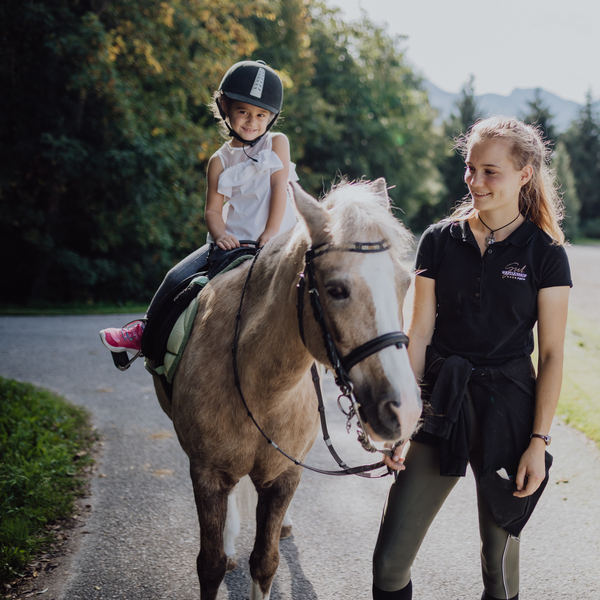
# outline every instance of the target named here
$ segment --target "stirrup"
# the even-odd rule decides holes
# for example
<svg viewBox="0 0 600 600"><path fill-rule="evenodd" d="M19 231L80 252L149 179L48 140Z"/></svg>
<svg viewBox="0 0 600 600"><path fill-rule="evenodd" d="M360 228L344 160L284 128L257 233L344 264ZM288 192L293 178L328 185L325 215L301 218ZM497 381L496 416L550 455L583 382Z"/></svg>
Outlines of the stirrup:
<svg viewBox="0 0 600 600"><path fill-rule="evenodd" d="M116 353L112 352L111 353L114 363L117 368L122 371L126 371L136 359L142 355L142 351L140 349L130 360L126 351Z"/></svg>

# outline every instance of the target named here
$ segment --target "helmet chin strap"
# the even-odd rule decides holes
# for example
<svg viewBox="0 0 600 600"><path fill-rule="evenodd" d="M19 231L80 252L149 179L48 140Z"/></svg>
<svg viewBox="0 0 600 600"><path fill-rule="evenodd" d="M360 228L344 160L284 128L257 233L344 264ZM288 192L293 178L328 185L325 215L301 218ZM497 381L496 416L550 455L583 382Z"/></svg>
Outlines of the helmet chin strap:
<svg viewBox="0 0 600 600"><path fill-rule="evenodd" d="M277 118L278 114L277 113L272 120L268 125L264 133L259 136L255 139L251 141L247 140L243 138L232 129L228 122L228 117L222 108L220 103L217 99L216 102L220 114L229 132L229 135L239 141L243 144L242 148L247 157L254 162L258 162L257 159L247 155L245 148L246 144L247 146L252 147L257 144L260 140L270 129L274 123Z"/></svg>

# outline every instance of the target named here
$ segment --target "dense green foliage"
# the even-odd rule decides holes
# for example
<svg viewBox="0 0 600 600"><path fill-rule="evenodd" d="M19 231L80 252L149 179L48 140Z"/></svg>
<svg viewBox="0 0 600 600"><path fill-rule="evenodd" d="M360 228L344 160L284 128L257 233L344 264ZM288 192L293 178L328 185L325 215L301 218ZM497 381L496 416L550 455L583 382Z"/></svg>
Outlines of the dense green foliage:
<svg viewBox="0 0 600 600"><path fill-rule="evenodd" d="M366 20L353 26L342 23L334 13L313 0L239 0L112 3L90 0L9 0L0 8L3 32L0 84L11 91L0 99L1 188L0 241L2 253L12 256L6 274L12 285L3 287L2 302L69 301L148 301L167 269L204 241L203 209L206 161L221 142L206 104L225 70L239 58L263 58L280 71L287 89L282 130L288 134L303 186L317 196L340 176L354 178L386 176L395 202L410 217L422 203L434 200L441 189L435 166L434 116L419 82L403 59L400 42Z"/></svg>
<svg viewBox="0 0 600 600"><path fill-rule="evenodd" d="M50 540L47 524L70 513L75 496L82 491L81 469L90 464L88 451L93 441L86 412L45 390L37 389L30 385L0 378L0 516L0 582L7 582L17 576L39 549Z"/></svg>
<svg viewBox="0 0 600 600"><path fill-rule="evenodd" d="M564 135L564 141L571 160L571 166L575 179L578 197L581 204L580 217L580 228L582 234L589 237L600 238L600 117L593 109L591 95L588 94L586 104L580 112L579 116Z"/></svg>
<svg viewBox="0 0 600 600"><path fill-rule="evenodd" d="M222 142L207 104L228 66L243 58L263 59L280 72L286 89L281 130L288 135L302 186L317 197L338 180L385 177L402 220L417 231L446 214L465 193L462 159L452 151L452 141L479 117L471 79L464 88L452 118L440 128L419 79L404 59L402 38L392 36L366 18L348 24L318 0L142 0L135 2L96 0L5 0L0 6L0 158L0 253L8 257L0 302L21 304L41 302L148 302L167 269L205 241L203 218L206 163ZM600 132L590 103L564 140L580 200L585 233L600 236ZM554 140L551 115L537 96L526 118L537 121Z"/></svg>
<svg viewBox="0 0 600 600"><path fill-rule="evenodd" d="M3 287L4 301L47 299L66 301L148 299L168 268L200 244L203 234L204 161L216 142L206 103L228 65L255 49L254 37L238 23L250 14L270 16L268 3L262 1L232 0L217 2L104 2L69 0L24 1L8 0L0 8L3 35L0 80L3 93L0 100L0 180L3 209L0 214L0 241L3 256L12 255L6 274L13 285Z"/></svg>
<svg viewBox="0 0 600 600"><path fill-rule="evenodd" d="M540 130L545 141L552 153L552 165L556 173L564 209L564 217L562 227L567 240L571 241L580 236L580 216L581 204L578 197L575 178L571 166L571 159L565 144L562 140L564 136L559 135L553 122L554 116L542 99L540 90L536 89L534 99L529 104L527 113L522 116L524 122L535 126Z"/></svg>
<svg viewBox="0 0 600 600"><path fill-rule="evenodd" d="M483 116L477 105L474 88L474 79L472 75L469 80L463 87L456 103L456 111L444 126L445 138L447 142L445 154L440 165L440 169L445 185L446 193L441 204L436 213L432 216L438 219L452 211L453 207L463 199L468 193L468 189L464 180L464 174L465 170L464 159L453 147L456 139L465 134L474 123Z"/></svg>
<svg viewBox="0 0 600 600"><path fill-rule="evenodd" d="M300 161L302 182L314 190L328 187L337 172L351 180L363 178L372 179L383 176L394 188L389 191L394 204L403 210L405 220L410 220L421 204L439 195L440 186L435 166L435 148L439 143L432 126L434 115L419 81L405 62L399 47L400 40L389 38L382 29L367 21L349 25L324 12L315 15L311 32L311 46L316 57L313 79L298 95L298 108L305 107L289 117L295 123L293 142L300 138L303 155ZM309 97L317 91L319 95L318 101L311 102Z"/></svg>
<svg viewBox="0 0 600 600"><path fill-rule="evenodd" d="M571 166L571 162L569 154L563 141L559 141L556 146L553 159L553 168L555 169L564 208L564 218L562 224L562 228L568 241L574 241L580 234L580 215L581 205L577 192L577 188L574 175Z"/></svg>
<svg viewBox="0 0 600 600"><path fill-rule="evenodd" d="M558 136L555 126L553 122L554 116L541 98L541 90L537 87L533 101L528 102L528 110L526 114L522 116L524 122L538 127L541 131L544 138L551 148L555 147Z"/></svg>

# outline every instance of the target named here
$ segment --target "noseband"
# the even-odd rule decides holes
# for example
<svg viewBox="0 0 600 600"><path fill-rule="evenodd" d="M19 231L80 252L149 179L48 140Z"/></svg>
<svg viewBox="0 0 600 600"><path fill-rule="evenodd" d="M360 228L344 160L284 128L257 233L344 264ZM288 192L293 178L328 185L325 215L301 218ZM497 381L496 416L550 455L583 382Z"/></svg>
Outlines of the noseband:
<svg viewBox="0 0 600 600"><path fill-rule="evenodd" d="M377 253L388 251L391 245L385 240L374 243L353 243L345 245L335 245L331 243L324 243L308 250L305 255L305 270L300 275L298 286L298 295L297 310L300 333L302 341L306 347L303 316L304 308L304 291L307 286L315 320L320 327L328 359L333 369L335 381L342 393L338 400L338 405L347 417L347 429L349 429L352 418L356 416L358 423L358 438L364 449L373 452L378 451L369 441L360 412L360 406L354 395L354 387L349 372L358 363L388 347L395 346L399 349L403 346L408 347L409 339L402 331L385 333L359 346L343 357L336 345L328 327L317 287L313 261L317 258L329 252ZM345 396L350 402L350 408L346 412L342 407L340 401Z"/></svg>

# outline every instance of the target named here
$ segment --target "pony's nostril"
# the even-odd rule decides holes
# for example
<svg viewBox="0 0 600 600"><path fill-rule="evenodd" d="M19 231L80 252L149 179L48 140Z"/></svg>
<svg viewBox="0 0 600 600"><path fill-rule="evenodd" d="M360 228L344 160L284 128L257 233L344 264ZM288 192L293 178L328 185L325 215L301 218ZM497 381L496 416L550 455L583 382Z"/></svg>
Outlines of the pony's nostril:
<svg viewBox="0 0 600 600"><path fill-rule="evenodd" d="M398 412L400 408L401 402L396 399L391 399L384 402L382 406L382 413L385 418L392 420L398 420Z"/></svg>

